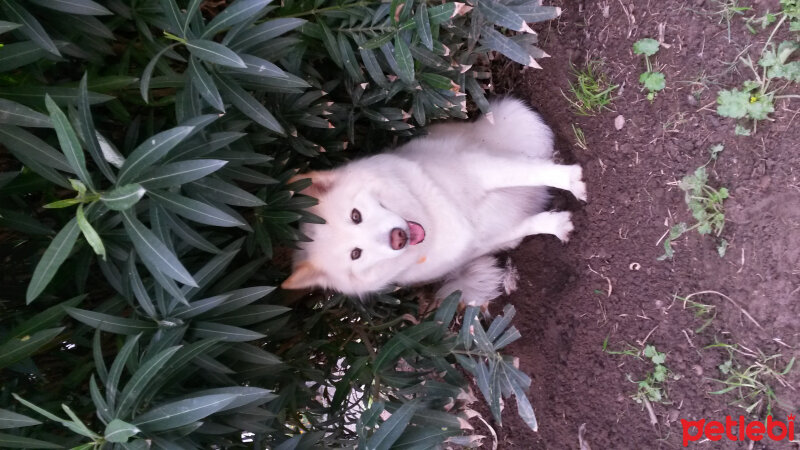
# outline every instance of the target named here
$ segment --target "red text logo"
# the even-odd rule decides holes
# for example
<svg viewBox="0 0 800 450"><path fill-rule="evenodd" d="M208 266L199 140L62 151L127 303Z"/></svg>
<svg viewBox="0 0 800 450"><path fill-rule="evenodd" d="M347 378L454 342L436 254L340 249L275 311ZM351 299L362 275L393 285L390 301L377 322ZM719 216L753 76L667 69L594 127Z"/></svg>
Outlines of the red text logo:
<svg viewBox="0 0 800 450"><path fill-rule="evenodd" d="M724 422L703 419L692 421L681 419L683 446L687 447L689 443L697 441L704 437L711 441L718 441L724 438L731 441L760 441L765 438L775 441L795 441L794 415L789 415L786 422L775 420L771 415L767 417L766 423L757 420L746 422L744 416L739 415L738 421L727 415Z"/></svg>

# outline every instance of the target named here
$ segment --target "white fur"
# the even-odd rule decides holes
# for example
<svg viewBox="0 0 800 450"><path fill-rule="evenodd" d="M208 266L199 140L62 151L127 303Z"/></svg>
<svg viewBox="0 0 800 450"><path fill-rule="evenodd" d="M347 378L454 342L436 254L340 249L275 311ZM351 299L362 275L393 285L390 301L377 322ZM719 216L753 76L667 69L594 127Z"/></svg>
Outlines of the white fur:
<svg viewBox="0 0 800 450"><path fill-rule="evenodd" d="M327 221L324 225L304 224L301 230L314 241L303 244L295 254L295 268L303 264L314 266L314 276L299 284L320 286L359 296L395 285L415 285L445 279L440 295L461 289L463 302L470 305L482 305L499 295L505 272L490 255L500 250L515 247L526 235L550 233L565 242L573 228L568 212L543 212L547 199L546 186L570 190L579 200L587 199L580 166L558 165L552 162L553 135L539 116L517 100L507 99L492 104L493 123L483 117L472 123L449 123L432 126L428 136L415 139L391 152L355 161L323 174L329 185L319 196L319 204L310 210ZM391 248L389 236L393 227L408 230L407 221L419 223L426 231L424 242L397 250ZM356 224L350 219L353 208L360 210L363 222ZM361 258L351 260L351 250L361 248Z"/></svg>

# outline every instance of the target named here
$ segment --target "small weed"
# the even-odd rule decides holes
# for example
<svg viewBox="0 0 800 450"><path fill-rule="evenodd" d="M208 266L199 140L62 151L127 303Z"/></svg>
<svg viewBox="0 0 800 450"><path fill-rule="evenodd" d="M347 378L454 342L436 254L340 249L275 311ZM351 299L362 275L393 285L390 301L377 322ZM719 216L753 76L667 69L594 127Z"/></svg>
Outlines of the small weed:
<svg viewBox="0 0 800 450"><path fill-rule="evenodd" d="M638 403L642 403L646 400L652 402L666 403L667 396L664 383L668 380L670 373L664 364L666 359L666 354L657 351L654 345L647 345L643 352L644 356L654 364L653 371L649 373L645 379L634 383L636 383L638 387L637 393L632 396L633 400Z"/></svg>
<svg viewBox="0 0 800 450"><path fill-rule="evenodd" d="M731 40L731 21L738 15L744 15L745 12L753 10L752 8L739 5L738 0L716 0L715 3L721 8L713 13L720 16L720 23L725 22L727 27L727 32L728 34L727 39L730 44Z"/></svg>
<svg viewBox="0 0 800 450"><path fill-rule="evenodd" d="M689 228L685 222L678 223L671 228L664 244L665 254L658 258L658 260L672 259L674 253L672 246L672 242L688 231L695 229L702 235L714 234L718 239L723 230L725 221L723 202L729 195L727 188L723 187L718 190L707 185L708 177L704 166L700 166L693 174L685 176L678 184L679 188L685 192L685 201L693 216L697 222ZM728 242L721 238L717 245L720 256L724 256Z"/></svg>
<svg viewBox="0 0 800 450"><path fill-rule="evenodd" d="M737 396L732 403L742 408L749 414L755 414L762 417L772 415L774 405L785 409L789 407L779 400L773 388L775 383L794 390L793 386L785 380L784 376L790 372L795 362L794 356L782 370L777 368L782 358L782 354L767 355L760 351L753 352L748 349L742 350L739 346L722 343L716 343L705 348L721 348L727 351L728 357L718 368L725 379L710 379L725 385L722 389L709 393L715 395L721 395L732 392Z"/></svg>
<svg viewBox="0 0 800 450"><path fill-rule="evenodd" d="M735 135L750 135L756 132L758 121L769 119L769 115L775 111L774 100L784 98L800 98L800 95L777 95L791 83L800 83L800 60L789 61L790 57L800 48L800 44L792 40L783 41L776 47L772 40L779 28L788 21L790 31L800 31L800 0L781 0L782 12L765 16L762 22L764 27L773 22L777 21L762 50L757 64L749 57L740 56L739 60L753 72L754 79L744 81L740 89L722 90L718 92L717 103L717 113L721 116L730 118L752 120L752 127L748 128L740 123L735 126ZM773 88L772 83L781 79L788 82L777 88Z"/></svg>
<svg viewBox="0 0 800 450"><path fill-rule="evenodd" d="M639 78L640 83L648 90L647 99L653 101L657 92L662 90L666 87L664 74L658 71L654 71L651 63L649 57L655 55L659 49L659 44L657 40L650 38L645 38L634 43L633 48L634 53L644 56L647 69L647 72L641 74Z"/></svg>
<svg viewBox="0 0 800 450"><path fill-rule="evenodd" d="M576 83L570 82L570 92L575 100L565 95L576 114L583 116L591 116L595 115L604 109L609 109L608 106L613 99L612 92L618 88L618 85L611 85L602 69L602 62L598 60L591 60L586 63L584 68L580 70L573 66L573 72L576 78Z"/></svg>
<svg viewBox="0 0 800 450"><path fill-rule="evenodd" d="M610 355L620 355L631 356L641 360L639 353L640 353L639 349L632 345L627 343L623 343L626 347L621 350L610 350L608 347L608 335L603 342L602 351Z"/></svg>
<svg viewBox="0 0 800 450"><path fill-rule="evenodd" d="M681 297L675 294L674 298L682 302L684 309L688 309L691 310L696 318L703 321L703 324L698 328L693 331L696 334L702 333L713 321L716 317L716 307L713 305L705 304L689 300L691 296Z"/></svg>
<svg viewBox="0 0 800 450"><path fill-rule="evenodd" d="M585 151L589 151L588 150L587 142L583 130L579 127L572 123L572 127L576 140L576 145Z"/></svg>
<svg viewBox="0 0 800 450"><path fill-rule="evenodd" d="M712 160L716 161L719 155L724 149L724 144L719 143L714 145L709 148L710 158L709 162Z"/></svg>

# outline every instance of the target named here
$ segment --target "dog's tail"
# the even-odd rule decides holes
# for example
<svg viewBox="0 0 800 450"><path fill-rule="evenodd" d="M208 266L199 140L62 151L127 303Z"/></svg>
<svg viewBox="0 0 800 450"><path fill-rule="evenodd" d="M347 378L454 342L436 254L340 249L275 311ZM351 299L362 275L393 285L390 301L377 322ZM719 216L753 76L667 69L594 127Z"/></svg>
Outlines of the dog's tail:
<svg viewBox="0 0 800 450"><path fill-rule="evenodd" d="M540 116L521 101L513 98L505 98L492 103L490 113L479 118L471 132L494 151L515 153L534 158L551 159L553 152L554 139L552 131L544 122Z"/></svg>

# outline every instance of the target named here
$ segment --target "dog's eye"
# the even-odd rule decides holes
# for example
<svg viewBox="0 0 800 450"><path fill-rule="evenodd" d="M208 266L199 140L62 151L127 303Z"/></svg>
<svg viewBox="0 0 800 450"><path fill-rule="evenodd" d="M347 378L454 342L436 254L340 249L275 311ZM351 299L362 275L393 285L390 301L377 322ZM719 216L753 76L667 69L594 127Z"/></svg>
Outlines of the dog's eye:
<svg viewBox="0 0 800 450"><path fill-rule="evenodd" d="M351 212L351 220L356 224L358 224L362 222L362 217L360 211L354 208ZM357 257L352 258L356 260Z"/></svg>
<svg viewBox="0 0 800 450"><path fill-rule="evenodd" d="M356 260L356 259L360 258L362 251L360 248L356 248L351 251L351 255L350 255L352 260Z"/></svg>

